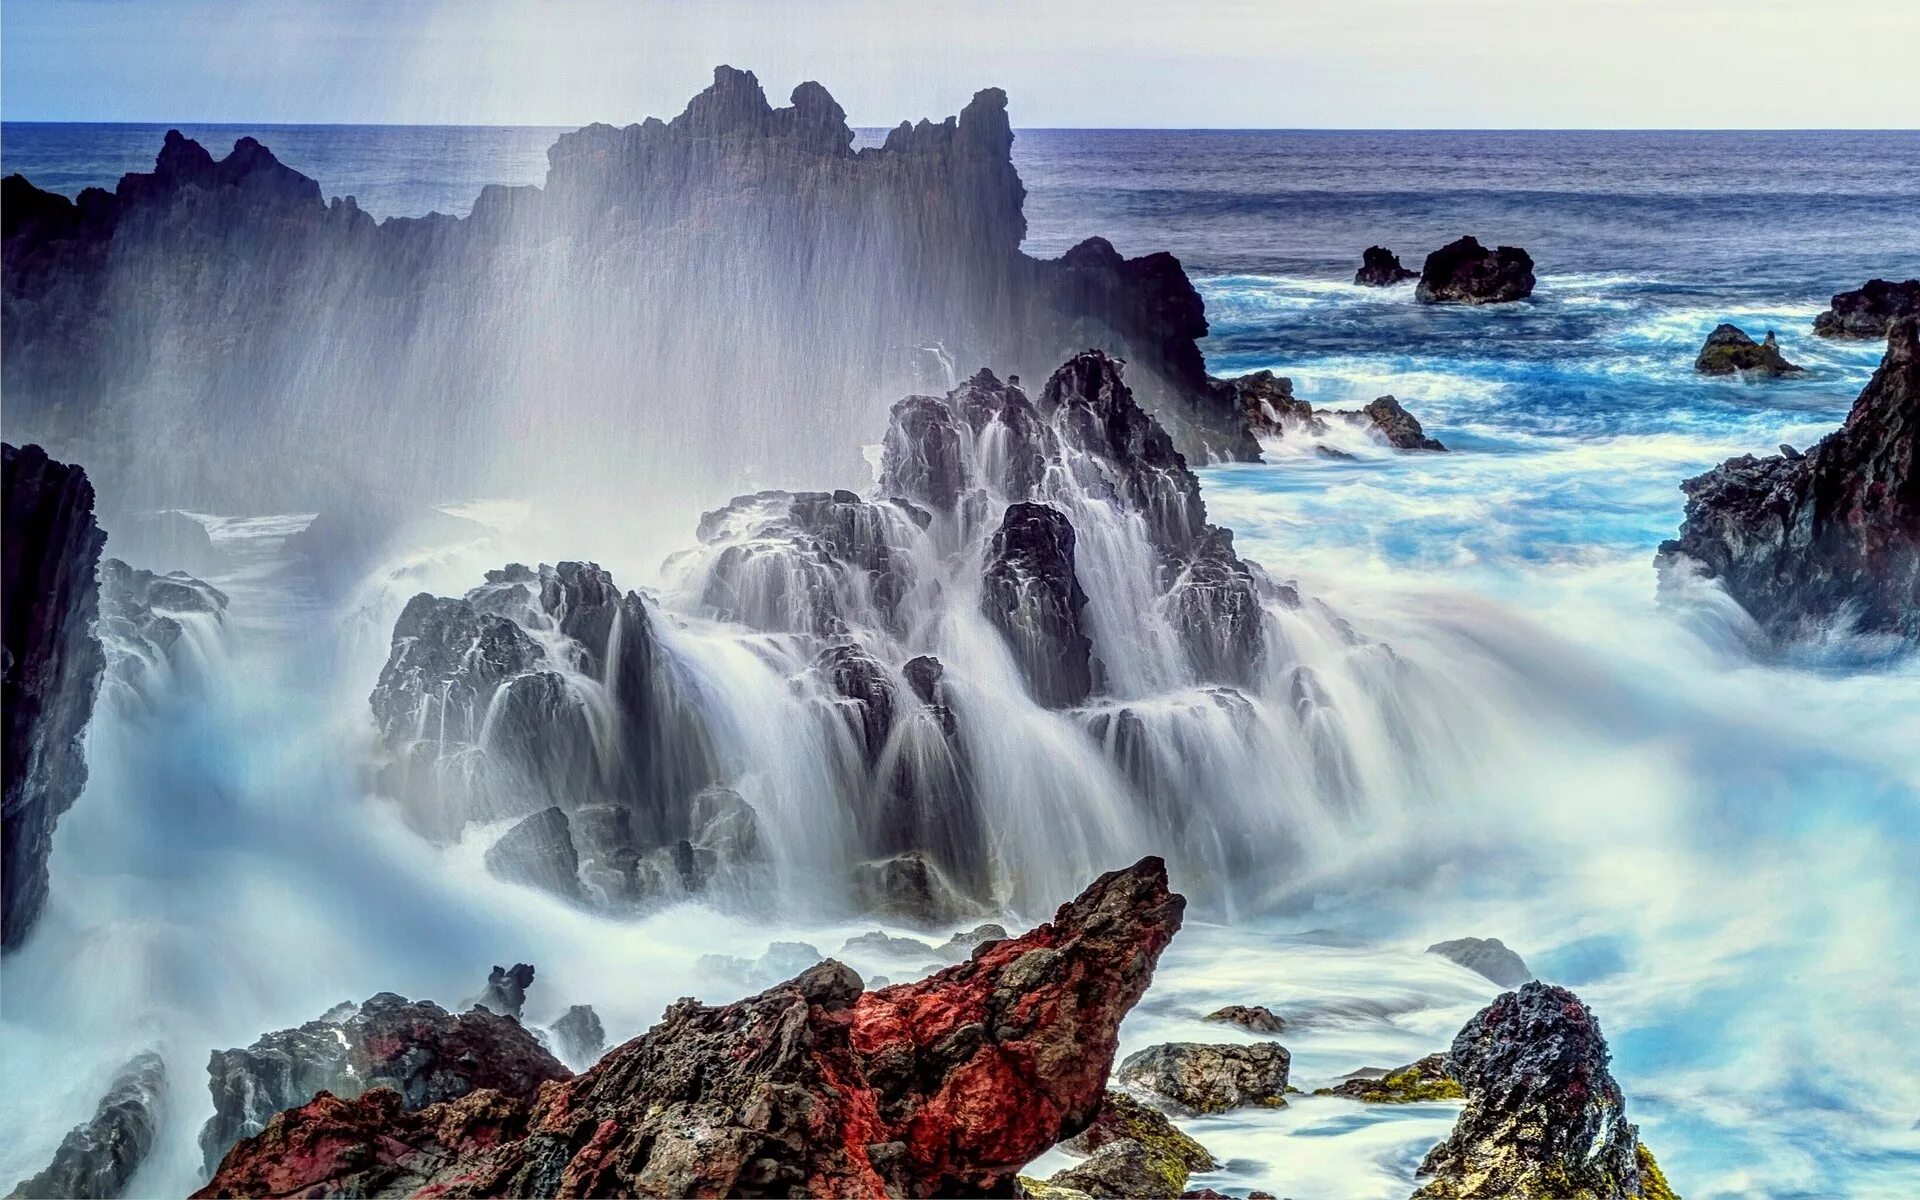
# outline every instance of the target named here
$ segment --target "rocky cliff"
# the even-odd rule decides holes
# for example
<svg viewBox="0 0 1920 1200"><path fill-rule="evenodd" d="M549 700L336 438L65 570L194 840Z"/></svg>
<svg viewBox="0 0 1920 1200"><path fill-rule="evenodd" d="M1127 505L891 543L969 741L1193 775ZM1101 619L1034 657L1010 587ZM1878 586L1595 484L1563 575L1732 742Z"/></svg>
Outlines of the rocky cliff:
<svg viewBox="0 0 1920 1200"><path fill-rule="evenodd" d="M1682 535L1659 548L1663 564L1684 555L1721 583L1770 635L1789 637L1839 625L1920 642L1920 318L1907 317L1892 324L1885 357L1840 428L1803 454L1785 447L1779 456L1741 456L1681 485L1688 498Z"/></svg>
<svg viewBox="0 0 1920 1200"><path fill-rule="evenodd" d="M485 1090L412 1112L384 1088L350 1101L327 1094L278 1116L230 1152L202 1196L568 1196L605 1195L1011 1196L1017 1170L1040 1152L1090 1126L1101 1109L1122 1019L1145 991L1159 956L1180 926L1185 900L1169 892L1159 859L1103 875L1045 924L1020 937L986 943L967 961L921 980L867 992L851 969L830 960L754 997L717 1007L682 999L649 1032L610 1052L586 1073L544 1087L530 1099Z"/></svg>
<svg viewBox="0 0 1920 1200"><path fill-rule="evenodd" d="M51 460L39 446L14 447L4 446L4 538L0 550L4 558L4 685L4 869L0 871L0 948L16 948L38 920L48 892L47 862L56 821L77 799L88 777L82 742L106 659L94 631L100 599L95 573L105 538L93 520L94 490L82 468Z"/></svg>
<svg viewBox="0 0 1920 1200"><path fill-rule="evenodd" d="M797 87L787 108L770 106L753 74L724 67L678 118L582 128L554 143L545 186L487 186L467 217L374 220L348 199L323 203L320 186L245 138L225 158L170 132L152 170L67 201L15 176L5 181L4 376L11 425L62 445L95 446L121 477L169 502L268 497L323 506L364 489L471 492L513 480L527 461L569 459L602 482L696 471L705 480L789 475L830 465L850 482L892 396L954 385L947 363L988 361L1037 372L1088 346L1126 358L1142 398L1189 455L1255 457L1258 448L1209 388L1197 342L1207 331L1203 303L1171 255L1126 259L1096 237L1052 261L1029 258L1005 94L988 88L947 121L899 125L880 145L858 148L838 104L815 82ZM212 427L224 429L218 447L182 432Z"/></svg>

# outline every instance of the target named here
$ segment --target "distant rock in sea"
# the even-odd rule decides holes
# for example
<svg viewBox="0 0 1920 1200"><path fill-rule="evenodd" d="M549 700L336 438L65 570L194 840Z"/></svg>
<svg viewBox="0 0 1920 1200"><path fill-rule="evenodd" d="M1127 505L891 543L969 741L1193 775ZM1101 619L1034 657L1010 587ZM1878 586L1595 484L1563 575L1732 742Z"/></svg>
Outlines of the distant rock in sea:
<svg viewBox="0 0 1920 1200"><path fill-rule="evenodd" d="M1354 281L1359 286L1381 287L1390 286L1419 277L1419 272L1403 267L1397 255L1385 247L1375 246L1364 251L1362 266L1357 270Z"/></svg>
<svg viewBox="0 0 1920 1200"><path fill-rule="evenodd" d="M1920 316L1920 278L1895 283L1877 277L1854 291L1839 293L1833 296L1828 310L1815 316L1813 332L1819 336L1851 338L1881 338L1887 336L1893 323L1903 317Z"/></svg>
<svg viewBox="0 0 1920 1200"><path fill-rule="evenodd" d="M1518 987L1535 977L1521 957L1497 938L1479 938L1469 937L1439 942L1428 947L1427 952L1446 958L1504 987Z"/></svg>
<svg viewBox="0 0 1920 1200"><path fill-rule="evenodd" d="M1415 293L1416 300L1426 304L1459 303L1474 305L1509 302L1530 296L1534 288L1533 261L1524 249L1507 245L1489 251L1472 236L1465 236L1427 255Z"/></svg>
<svg viewBox="0 0 1920 1200"><path fill-rule="evenodd" d="M1771 637L1789 639L1838 627L1920 641L1920 317L1904 317L1892 325L1885 357L1839 429L1806 451L1767 457L1739 456L1681 485L1688 498L1681 536L1661 545L1657 561L1665 571L1684 557L1722 584Z"/></svg>
<svg viewBox="0 0 1920 1200"><path fill-rule="evenodd" d="M1723 323L1715 328L1707 339L1694 364L1696 372L1711 375L1743 374L1774 377L1801 372L1805 369L1787 361L1780 352L1775 334L1771 329L1767 331L1763 340L1757 343L1736 325Z"/></svg>

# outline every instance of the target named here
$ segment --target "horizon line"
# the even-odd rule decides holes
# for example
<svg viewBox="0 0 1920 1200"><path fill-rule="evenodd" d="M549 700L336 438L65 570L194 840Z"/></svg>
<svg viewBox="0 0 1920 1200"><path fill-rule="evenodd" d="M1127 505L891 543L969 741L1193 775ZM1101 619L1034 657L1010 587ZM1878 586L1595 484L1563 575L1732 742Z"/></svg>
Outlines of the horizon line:
<svg viewBox="0 0 1920 1200"><path fill-rule="evenodd" d="M1421 126L1290 126L1014 125L1013 132L1050 133L1566 133L1848 133L1920 134L1920 127L1840 126ZM260 121L234 118L102 119L0 117L0 125L77 126L108 126L170 128L198 126L222 128L296 129L307 128L421 129L578 129L597 124L623 128L642 123L647 117L620 126L604 119L584 122L520 122L292 121ZM890 131L899 125L848 123L848 128L857 132Z"/></svg>

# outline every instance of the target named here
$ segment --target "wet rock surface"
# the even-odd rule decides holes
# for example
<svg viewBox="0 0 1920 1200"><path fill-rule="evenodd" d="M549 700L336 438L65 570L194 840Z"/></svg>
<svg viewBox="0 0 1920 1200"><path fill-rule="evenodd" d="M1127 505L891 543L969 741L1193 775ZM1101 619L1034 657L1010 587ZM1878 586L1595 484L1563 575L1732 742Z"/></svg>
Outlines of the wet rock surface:
<svg viewBox="0 0 1920 1200"><path fill-rule="evenodd" d="M1780 352L1775 334L1771 329L1767 331L1763 340L1757 343L1741 329L1731 324L1721 324L1711 332L1695 361L1695 370L1703 374L1716 375L1740 374L1773 377L1803 372L1803 368L1787 361Z"/></svg>
<svg viewBox="0 0 1920 1200"><path fill-rule="evenodd" d="M559 1056L562 1060L582 1070L598 1059L606 1047L606 1037L603 1025L596 1011L590 1005L572 1005L550 1026Z"/></svg>
<svg viewBox="0 0 1920 1200"><path fill-rule="evenodd" d="M347 1100L376 1089L392 1089L398 1106L413 1110L488 1089L507 1099L530 1099L543 1081L567 1078L570 1073L516 1019L479 1008L455 1015L428 1001L410 1001L391 993L383 993L299 1027L265 1034L248 1048L214 1051L207 1066L215 1111L198 1136L209 1172L216 1170L234 1143L261 1130L276 1112L306 1103L322 1092Z"/></svg>
<svg viewBox="0 0 1920 1200"><path fill-rule="evenodd" d="M1503 246L1491 251L1469 235L1427 255L1414 296L1421 303L1460 303L1472 305L1509 302L1530 296L1534 288L1533 261L1523 248Z"/></svg>
<svg viewBox="0 0 1920 1200"><path fill-rule="evenodd" d="M1834 337L1878 339L1888 335L1894 323L1904 317L1920 317L1920 280L1894 282L1875 278L1856 290L1834 294L1828 310L1817 315L1812 323L1815 335Z"/></svg>
<svg viewBox="0 0 1920 1200"><path fill-rule="evenodd" d="M4 672L0 703L5 712L3 861L0 865L0 951L18 947L37 922L50 888L47 866L55 824L83 790L88 775L82 742L106 660L94 630L100 602L96 571L105 538L93 520L94 490L82 468L51 460L40 447L5 445L0 494L5 516L0 551L4 563Z"/></svg>
<svg viewBox="0 0 1920 1200"><path fill-rule="evenodd" d="M1136 1087L1197 1113L1216 1113L1239 1107L1284 1107L1291 1054L1277 1042L1245 1044L1165 1043L1134 1053L1123 1062L1116 1077L1121 1083Z"/></svg>
<svg viewBox="0 0 1920 1200"><path fill-rule="evenodd" d="M1766 457L1739 456L1681 485L1688 498L1681 536L1660 546L1659 561L1670 570L1682 556L1722 584L1772 639L1785 640L1849 626L1858 631L1920 641L1920 318L1905 318L1892 325L1886 355L1840 427L1806 452Z"/></svg>
<svg viewBox="0 0 1920 1200"><path fill-rule="evenodd" d="M1316 1095L1335 1095L1368 1103L1387 1104L1410 1103L1458 1099L1464 1095L1460 1085L1445 1072L1445 1054L1432 1054L1402 1068L1380 1072L1360 1072L1331 1087L1314 1090Z"/></svg>
<svg viewBox="0 0 1920 1200"><path fill-rule="evenodd" d="M1428 947L1426 952L1439 955L1481 975L1502 987L1516 988L1535 977L1519 954L1509 948L1498 938L1469 937L1438 942Z"/></svg>
<svg viewBox="0 0 1920 1200"><path fill-rule="evenodd" d="M1219 1165L1212 1153L1196 1140L1182 1131L1163 1113L1123 1091L1109 1089L1095 1119L1084 1131L1062 1143L1062 1148L1072 1153L1091 1155L1116 1142L1131 1141L1143 1147L1149 1159L1170 1161L1179 1165L1179 1185L1172 1190L1177 1196L1188 1171L1212 1171Z"/></svg>
<svg viewBox="0 0 1920 1200"><path fill-rule="evenodd" d="M1081 627L1081 612L1089 601L1075 574L1075 531L1064 513L1045 505L1022 502L1008 506L991 544L982 593L983 610L1008 640L1034 699L1046 707L1067 707L1084 701L1093 691L1092 643Z"/></svg>
<svg viewBox="0 0 1920 1200"><path fill-rule="evenodd" d="M62 1141L46 1169L19 1183L9 1195L20 1200L110 1200L123 1195L157 1139L167 1102L168 1082L164 1062L157 1054L143 1053L128 1061L101 1099L91 1120L71 1130Z"/></svg>
<svg viewBox="0 0 1920 1200"><path fill-rule="evenodd" d="M1397 255L1387 248L1373 245L1364 252L1362 265L1356 272L1354 283L1359 286L1384 287L1419 278L1421 273L1405 268L1401 263Z"/></svg>
<svg viewBox="0 0 1920 1200"><path fill-rule="evenodd" d="M229 1155L203 1196L298 1194L316 1197L429 1190L467 1195L608 1194L1012 1194L1017 1170L1039 1152L1090 1124L1102 1103L1121 1018L1135 1004L1179 922L1184 901L1166 891L1164 866L1152 859L1100 878L1049 923L921 981L863 993L857 975L829 961L759 995L720 1008L680 1000L650 1032L615 1050L582 1075L546 1088L530 1101L482 1091L414 1113L380 1090L350 1102L328 1095L278 1116Z"/></svg>
<svg viewBox="0 0 1920 1200"><path fill-rule="evenodd" d="M1646 1156L1626 1115L1624 1097L1608 1069L1610 1055L1594 1015L1572 992L1533 981L1498 998L1462 1027L1445 1059L1445 1071L1464 1091L1466 1104L1450 1135L1429 1153L1418 1171L1428 1181L1416 1194L1417 1200L1465 1200L1478 1197L1549 1196L1639 1197L1658 1195L1640 1166Z"/></svg>

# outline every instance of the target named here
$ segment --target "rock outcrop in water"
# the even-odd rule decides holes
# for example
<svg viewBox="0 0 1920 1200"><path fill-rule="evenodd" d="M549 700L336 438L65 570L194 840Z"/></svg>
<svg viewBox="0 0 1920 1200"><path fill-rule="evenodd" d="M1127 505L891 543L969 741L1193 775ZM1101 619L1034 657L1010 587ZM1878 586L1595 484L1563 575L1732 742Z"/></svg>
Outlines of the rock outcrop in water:
<svg viewBox="0 0 1920 1200"><path fill-rule="evenodd" d="M1382 287L1390 286L1418 278L1420 273L1404 267L1396 254L1386 247L1372 246L1364 252L1362 265L1356 272L1354 283L1359 286Z"/></svg>
<svg viewBox="0 0 1920 1200"><path fill-rule="evenodd" d="M92 712L106 658L93 630L100 601L95 572L105 538L93 521L94 488L81 468L51 460L40 447L6 445L0 495L4 503L4 536L0 541L4 565L4 683L0 699L5 714L3 862L0 866L0 949L12 950L24 940L43 910L49 886L47 863L55 824L83 789L88 774L81 739Z"/></svg>
<svg viewBox="0 0 1920 1200"><path fill-rule="evenodd" d="M1138 1051L1123 1062L1116 1076L1119 1081L1142 1089L1197 1113L1216 1113L1239 1107L1284 1107L1291 1054L1276 1041L1245 1044L1166 1043Z"/></svg>
<svg viewBox="0 0 1920 1200"><path fill-rule="evenodd" d="M1804 454L1735 458L1681 486L1689 498L1680 537L1660 547L1663 566L1684 555L1721 583L1768 634L1781 639L1835 626L1920 641L1920 318L1904 318L1893 325L1883 361L1840 427Z"/></svg>
<svg viewBox="0 0 1920 1200"><path fill-rule="evenodd" d="M1854 338L1880 338L1888 335L1894 323L1904 317L1920 317L1920 279L1897 282L1874 278L1859 289L1833 295L1828 310L1815 316L1813 332L1820 336Z"/></svg>
<svg viewBox="0 0 1920 1200"><path fill-rule="evenodd" d="M586 1073L544 1088L530 1100L485 1091L409 1113L392 1092L374 1091L352 1101L326 1095L281 1115L232 1151L201 1196L496 1195L1009 1195L1018 1169L1049 1146L1088 1127L1101 1109L1121 1019L1145 990L1159 956L1180 925L1184 901L1167 890L1163 864L1150 860L1103 876L1046 924L916 983L863 992L858 976L838 962L825 962L759 995L720 1007L679 1000L650 1032L614 1050Z"/></svg>
<svg viewBox="0 0 1920 1200"><path fill-rule="evenodd" d="M1534 287L1533 261L1524 249L1505 245L1490 251L1469 235L1427 255L1414 296L1421 303L1461 303L1473 305L1514 301L1530 296Z"/></svg>
<svg viewBox="0 0 1920 1200"><path fill-rule="evenodd" d="M329 1099L346 1100L383 1089L397 1108L409 1112L478 1092L507 1101L530 1101L544 1081L566 1079L570 1074L517 1019L478 1007L456 1015L428 1001L410 1001L391 993L380 993L357 1005L347 1004L297 1028L266 1033L249 1047L213 1052L207 1068L215 1111L198 1136L209 1172L217 1170L233 1144L262 1130L276 1112L302 1105L325 1092Z"/></svg>
<svg viewBox="0 0 1920 1200"><path fill-rule="evenodd" d="M1294 396L1292 381L1267 369L1217 383L1217 387L1233 397L1244 413L1249 427L1259 437L1324 436L1333 420L1367 428L1381 441L1400 450L1446 451L1444 444L1426 435L1419 421L1391 395L1379 397L1359 410L1316 409Z"/></svg>
<svg viewBox="0 0 1920 1200"><path fill-rule="evenodd" d="M1466 968L1503 987L1516 988L1533 979L1534 975L1519 954L1508 947L1498 938L1467 937L1447 940L1430 945L1425 952L1438 955Z"/></svg>
<svg viewBox="0 0 1920 1200"><path fill-rule="evenodd" d="M195 665L182 661L187 622L207 617L217 624L223 619L229 602L226 593L179 570L163 575L130 566L115 558L102 559L98 572L99 601L96 634L106 656L108 678L122 693L144 705L158 702L165 678Z"/></svg>
<svg viewBox="0 0 1920 1200"><path fill-rule="evenodd" d="M1088 602L1075 573L1074 530L1065 515L1047 505L1022 502L1009 505L993 538L985 573L983 609L1008 640L1034 699L1047 707L1068 707L1082 702L1092 693L1096 666L1091 655L1091 643L1082 630L1079 615Z"/></svg>
<svg viewBox="0 0 1920 1200"><path fill-rule="evenodd" d="M1091 345L1128 360L1142 399L1190 456L1257 458L1258 446L1210 388L1198 342L1207 332L1203 302L1172 255L1125 258L1097 237L1050 261L1025 256L1023 200L1005 94L983 89L955 118L895 127L880 145L857 149L840 107L817 82L799 85L786 108L770 106L753 74L725 66L676 119L583 127L556 140L543 186L483 188L467 217L373 219L349 199L323 202L321 188L248 137L223 158L171 131L152 169L67 201L13 175L5 183L3 371L11 427L59 447L97 447L126 480L152 484L157 502L331 507L364 494L485 495L521 478L525 462L568 461L602 486L651 476L741 480L825 469L830 478L859 478L857 451L882 399L916 388L929 363L993 362L1036 373ZM222 429L222 438L156 437L101 445L123 412L165 400L173 429ZM423 459L409 449L430 435L439 452ZM503 426L520 430L505 453L496 439Z"/></svg>
<svg viewBox="0 0 1920 1200"><path fill-rule="evenodd" d="M167 1099L168 1083L164 1061L155 1053L135 1055L120 1071L89 1121L74 1128L62 1140L47 1168L18 1184L9 1196L15 1200L112 1200L124 1193L158 1137Z"/></svg>
<svg viewBox="0 0 1920 1200"><path fill-rule="evenodd" d="M1446 1074L1464 1089L1466 1104L1449 1137L1429 1152L1418 1173L1429 1180L1416 1194L1416 1200L1469 1200L1527 1196L1666 1199L1672 1195L1626 1116L1624 1097L1608 1069L1610 1054L1592 1011L1567 989L1534 982L1501 996L1470 1020L1454 1040L1445 1062Z"/></svg>
<svg viewBox="0 0 1920 1200"><path fill-rule="evenodd" d="M1743 330L1731 324L1721 324L1714 329L1707 339L1694 364L1696 371L1707 375L1723 375L1736 374L1774 377L1801 372L1805 369L1787 361L1780 352L1774 332L1768 329L1763 341L1756 343Z"/></svg>

